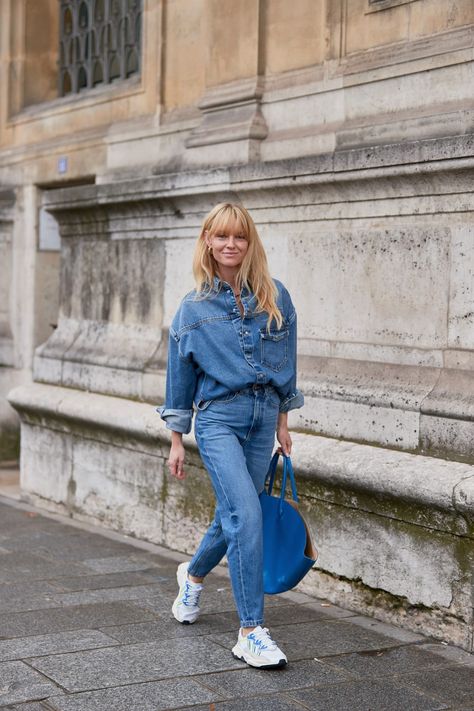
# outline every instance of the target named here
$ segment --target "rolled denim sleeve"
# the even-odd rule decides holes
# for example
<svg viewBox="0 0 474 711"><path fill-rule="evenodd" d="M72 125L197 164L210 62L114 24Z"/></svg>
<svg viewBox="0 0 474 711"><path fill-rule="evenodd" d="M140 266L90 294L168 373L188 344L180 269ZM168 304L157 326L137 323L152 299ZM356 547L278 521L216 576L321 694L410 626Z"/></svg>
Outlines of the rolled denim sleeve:
<svg viewBox="0 0 474 711"><path fill-rule="evenodd" d="M154 408L165 422L168 429L186 434L191 431L193 412L193 401L197 383L197 373L196 366L192 359L184 356L180 351L180 340L175 330L170 326L168 349L165 404Z"/></svg>
<svg viewBox="0 0 474 711"><path fill-rule="evenodd" d="M293 374L285 393L280 392L280 400L279 411L284 412L304 406L304 396L302 392L297 389L297 314L293 307L290 317L288 318L289 328L289 335L288 350L291 360L293 368Z"/></svg>

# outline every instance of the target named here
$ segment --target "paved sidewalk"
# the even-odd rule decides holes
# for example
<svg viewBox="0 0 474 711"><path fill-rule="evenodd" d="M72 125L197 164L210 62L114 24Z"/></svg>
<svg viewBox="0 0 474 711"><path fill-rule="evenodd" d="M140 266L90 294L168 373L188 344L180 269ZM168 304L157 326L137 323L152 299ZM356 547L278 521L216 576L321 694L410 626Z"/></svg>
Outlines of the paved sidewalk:
<svg viewBox="0 0 474 711"><path fill-rule="evenodd" d="M291 661L285 670L265 671L253 670L231 656L238 624L226 570L208 577L202 599L204 615L193 626L182 626L171 617L170 608L176 593L175 566L182 556L83 524L70 524L66 518L41 515L38 510L0 496L0 708L21 711L157 711L167 709L186 709L216 711L279 711L309 709L323 711L432 711L440 709L474 709L474 658L460 650L356 614L298 593L267 597L266 624Z"/></svg>

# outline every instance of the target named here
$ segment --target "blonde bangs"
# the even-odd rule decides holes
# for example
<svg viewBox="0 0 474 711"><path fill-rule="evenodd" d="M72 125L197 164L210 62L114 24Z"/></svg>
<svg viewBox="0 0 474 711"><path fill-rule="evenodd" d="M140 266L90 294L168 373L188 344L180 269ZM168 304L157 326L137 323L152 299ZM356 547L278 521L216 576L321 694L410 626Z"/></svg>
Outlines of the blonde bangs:
<svg viewBox="0 0 474 711"><path fill-rule="evenodd" d="M235 279L236 285L239 290L244 286L255 295L257 303L256 312L264 312L268 313L267 331L271 330L272 322L274 318L279 329L283 323L283 317L276 303L277 289L269 272L266 254L254 223L249 213L243 206L232 203L220 203L213 208L204 220L196 246L193 261L193 270L198 298L206 298L211 294L215 276L219 276L216 262L207 248L205 236L205 232L225 234L229 234L231 224L234 229L236 224L248 240L248 250L240 267Z"/></svg>
<svg viewBox="0 0 474 711"><path fill-rule="evenodd" d="M238 226L238 232L244 234L247 239L249 238L249 226L242 212L232 205L226 206L214 217L211 225L207 229L214 234L224 234L228 235L231 231L230 227Z"/></svg>

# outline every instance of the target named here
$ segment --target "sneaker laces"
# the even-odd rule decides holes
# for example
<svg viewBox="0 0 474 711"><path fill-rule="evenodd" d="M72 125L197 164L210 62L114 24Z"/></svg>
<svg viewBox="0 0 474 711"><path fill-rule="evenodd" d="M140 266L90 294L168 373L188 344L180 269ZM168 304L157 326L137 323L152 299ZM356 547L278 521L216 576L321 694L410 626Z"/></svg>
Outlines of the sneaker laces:
<svg viewBox="0 0 474 711"><path fill-rule="evenodd" d="M190 583L188 580L185 583L185 587L182 602L185 605L191 607L198 606L201 592L202 590L202 586L195 584Z"/></svg>
<svg viewBox="0 0 474 711"><path fill-rule="evenodd" d="M270 636L268 628L263 628L259 625L255 630L247 635L247 638L251 639L257 647L263 650L267 650L272 651L277 649L277 645L274 640Z"/></svg>

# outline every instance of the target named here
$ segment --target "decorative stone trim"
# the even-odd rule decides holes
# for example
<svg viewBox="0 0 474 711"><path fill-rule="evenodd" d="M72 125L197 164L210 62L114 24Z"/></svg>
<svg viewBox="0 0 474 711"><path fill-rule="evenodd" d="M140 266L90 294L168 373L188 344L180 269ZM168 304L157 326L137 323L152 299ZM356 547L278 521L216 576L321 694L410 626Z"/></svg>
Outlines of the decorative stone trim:
<svg viewBox="0 0 474 711"><path fill-rule="evenodd" d="M378 11L392 8L400 5L407 4L418 1L419 0L368 0L368 7L365 14L367 14Z"/></svg>
<svg viewBox="0 0 474 711"><path fill-rule="evenodd" d="M194 129L186 140L186 147L189 148L207 145L247 140L263 140L267 135L268 130L264 119L260 111L260 103L263 92L263 81L259 76L249 79L222 85L209 89L198 104L203 116L201 125Z"/></svg>

